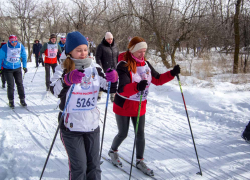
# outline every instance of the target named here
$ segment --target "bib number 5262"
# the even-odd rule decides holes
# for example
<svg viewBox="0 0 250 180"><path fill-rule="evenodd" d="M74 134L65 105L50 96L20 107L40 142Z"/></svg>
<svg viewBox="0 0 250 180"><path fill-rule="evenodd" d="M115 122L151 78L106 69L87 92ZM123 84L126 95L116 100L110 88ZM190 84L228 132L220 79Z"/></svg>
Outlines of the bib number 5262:
<svg viewBox="0 0 250 180"><path fill-rule="evenodd" d="M86 99L84 98L78 98L77 101L76 107L79 107L77 108L81 107L85 107L94 106L95 98L94 96L91 100L91 98Z"/></svg>

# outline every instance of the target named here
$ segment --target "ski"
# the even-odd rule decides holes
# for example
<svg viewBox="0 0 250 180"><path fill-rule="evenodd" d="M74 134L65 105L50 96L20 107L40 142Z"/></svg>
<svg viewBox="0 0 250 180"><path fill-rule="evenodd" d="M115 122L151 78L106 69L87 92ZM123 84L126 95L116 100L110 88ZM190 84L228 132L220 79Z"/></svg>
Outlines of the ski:
<svg viewBox="0 0 250 180"><path fill-rule="evenodd" d="M11 108L11 109L16 115L16 117L17 115L19 119L22 119L22 117L16 112L14 108Z"/></svg>
<svg viewBox="0 0 250 180"><path fill-rule="evenodd" d="M22 107L34 115L38 117L40 115L30 110L27 106L23 106L19 103L18 102L19 106L21 106Z"/></svg>
<svg viewBox="0 0 250 180"><path fill-rule="evenodd" d="M130 175L130 172L125 170L123 167L119 166L115 166L111 161L111 159L107 158L104 156L101 157L106 161L110 163L114 166L116 167L128 175ZM134 179L138 180L136 177L131 174L131 177Z"/></svg>
<svg viewBox="0 0 250 180"><path fill-rule="evenodd" d="M46 94L45 98L46 96L46 98L50 96L49 95L50 91L47 91Z"/></svg>
<svg viewBox="0 0 250 180"><path fill-rule="evenodd" d="M157 180L156 176L155 178L154 176L156 175L152 176L148 175L144 173L139 169L136 167L134 163L133 162L132 166L139 170L140 171L145 175L155 180ZM119 156L120 158L131 166L131 163L131 162L126 159L119 154Z"/></svg>
<svg viewBox="0 0 250 180"><path fill-rule="evenodd" d="M15 115L20 119L22 119L22 117L15 111L14 107L12 108L11 106L10 108ZM8 107L10 106L8 105L10 104L6 103Z"/></svg>

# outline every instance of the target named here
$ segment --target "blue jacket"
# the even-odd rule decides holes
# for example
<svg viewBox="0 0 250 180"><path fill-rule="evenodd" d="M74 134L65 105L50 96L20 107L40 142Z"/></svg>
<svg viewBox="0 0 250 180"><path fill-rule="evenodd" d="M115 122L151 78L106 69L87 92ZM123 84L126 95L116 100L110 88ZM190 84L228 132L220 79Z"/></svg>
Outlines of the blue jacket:
<svg viewBox="0 0 250 180"><path fill-rule="evenodd" d="M16 69L21 67L21 58L18 62L14 63L11 63L6 60L7 58L7 44L4 44L0 50L0 69L2 66L2 61L3 63L3 68L8 69ZM10 48L20 48L21 45L21 51L20 56L22 59L23 68L26 68L27 62L27 57L26 53L25 48L21 43L17 42L17 45L14 47L9 43L11 42L8 42L8 47Z"/></svg>
<svg viewBox="0 0 250 180"><path fill-rule="evenodd" d="M63 51L65 47L65 43L64 45L61 41L57 44L60 45L62 51Z"/></svg>

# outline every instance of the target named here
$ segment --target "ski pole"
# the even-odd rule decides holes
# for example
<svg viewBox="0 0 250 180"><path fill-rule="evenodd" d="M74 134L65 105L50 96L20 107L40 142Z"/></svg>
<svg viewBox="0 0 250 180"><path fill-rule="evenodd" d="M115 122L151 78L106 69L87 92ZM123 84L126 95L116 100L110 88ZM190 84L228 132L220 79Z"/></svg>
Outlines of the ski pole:
<svg viewBox="0 0 250 180"><path fill-rule="evenodd" d="M195 143L193 135L191 126L187 110L185 101L183 93L181 86L180 79L179 80L179 76L178 74L176 75L178 80L180 89L182 96L183 101L186 113L186 114L188 121L191 134L192 138L195 151L199 167L200 172L195 173L198 175L201 175L202 177L202 172L201 167L199 161L198 154L197 152Z"/></svg>
<svg viewBox="0 0 250 180"><path fill-rule="evenodd" d="M33 77L31 81L32 82L35 76L39 66L38 66Z"/></svg>
<svg viewBox="0 0 250 180"><path fill-rule="evenodd" d="M62 120L64 116L67 106L71 97L71 95L75 86L75 84L73 84L70 92L66 103L63 111L60 118L59 123L57 127L56 132L53 139L52 143L47 156L43 169L41 174L40 179L41 180L45 169L50 155L54 144L56 138L59 130L59 126L60 127L62 122L63 122Z"/></svg>
<svg viewBox="0 0 250 180"><path fill-rule="evenodd" d="M130 180L131 176L133 163L134 153L135 147L137 136L138 127L139 123L140 115L141 105L142 99L143 91L141 91L140 99L138 113L136 125L135 134L134 144L133 148L132 157L130 171L129 180Z"/></svg>
<svg viewBox="0 0 250 180"><path fill-rule="evenodd" d="M111 84L111 81L109 81L108 86L107 98L106 102L105 113L104 118L103 129L102 136L101 145L100 154L100 158L101 160L102 149L104 137L105 126L106 122L106 118L108 106L109 97Z"/></svg>

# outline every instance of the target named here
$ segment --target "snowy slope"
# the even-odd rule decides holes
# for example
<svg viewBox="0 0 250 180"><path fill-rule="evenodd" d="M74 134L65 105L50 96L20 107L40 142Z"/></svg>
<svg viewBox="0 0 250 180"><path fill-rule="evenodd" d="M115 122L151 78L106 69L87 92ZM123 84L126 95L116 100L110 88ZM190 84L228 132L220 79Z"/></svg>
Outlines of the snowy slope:
<svg viewBox="0 0 250 180"><path fill-rule="evenodd" d="M223 179L245 180L250 179L250 145L241 139L241 133L250 119L250 108L249 104L250 92L242 90L238 91L240 85L233 85L229 83L217 83L214 87L204 88L207 82L199 81L199 85L195 83L193 78L180 76L182 84L189 84L182 86L197 149L203 176L196 175L199 169L184 107L178 83L176 78L171 82L159 87L151 85L148 99L145 130L146 136L145 161L154 171L157 179L184 180L192 180L197 179L206 180ZM24 82L27 104L32 113L18 105L19 99L15 90L15 110L21 118L16 115L7 105L7 89L0 89L0 167L0 180L39 179L46 158L57 127L57 118L58 114L57 103L58 99L51 94L46 97L45 86L45 75L44 68L40 66L32 83L31 81L36 70L34 62L28 64L28 72L25 76ZM51 180L59 180L68 179L68 165L66 153L58 135L42 179ZM103 149L102 153L106 156L117 130L115 116L112 110L113 106L110 102L108 107ZM128 175L105 161L101 166L103 180L128 179ZM133 127L131 125L128 136L119 149L119 153L125 158L131 161L134 138ZM103 93L102 100L98 104L101 113L100 126L102 130L107 95ZM152 179L134 168L132 174L138 179ZM129 165L123 161L124 168L130 169Z"/></svg>

